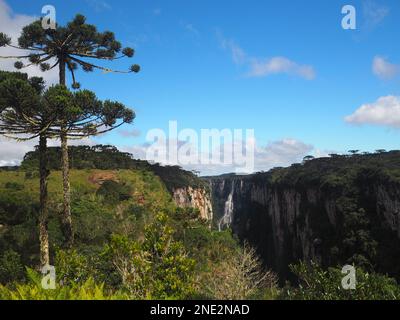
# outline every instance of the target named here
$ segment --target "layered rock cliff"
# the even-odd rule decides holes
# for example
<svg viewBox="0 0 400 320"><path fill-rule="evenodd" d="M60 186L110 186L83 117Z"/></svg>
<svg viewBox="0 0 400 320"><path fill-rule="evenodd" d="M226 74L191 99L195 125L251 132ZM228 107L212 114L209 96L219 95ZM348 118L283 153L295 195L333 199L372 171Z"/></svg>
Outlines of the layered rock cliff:
<svg viewBox="0 0 400 320"><path fill-rule="evenodd" d="M288 265L301 259L308 260L317 260L327 266L354 263L373 268L377 271L400 277L400 189L398 174L400 167L400 153L391 153L386 155L347 157L332 159L320 159L285 169L277 169L270 172L246 176L227 176L210 178L214 212L214 225L220 229L230 227L239 238L255 246L267 266L278 272L285 278L289 273Z"/></svg>
<svg viewBox="0 0 400 320"><path fill-rule="evenodd" d="M210 194L208 190L204 188L197 188L189 186L187 187L183 187L174 189L172 195L173 199L178 206L183 208L188 207L194 208L199 210L201 218L208 221L212 221L213 217L213 210L211 202Z"/></svg>

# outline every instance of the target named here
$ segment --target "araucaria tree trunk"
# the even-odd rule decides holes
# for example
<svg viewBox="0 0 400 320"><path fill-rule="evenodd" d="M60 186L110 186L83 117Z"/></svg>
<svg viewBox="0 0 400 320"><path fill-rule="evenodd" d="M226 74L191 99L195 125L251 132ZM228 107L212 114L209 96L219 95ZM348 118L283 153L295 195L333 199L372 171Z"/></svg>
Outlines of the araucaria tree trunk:
<svg viewBox="0 0 400 320"><path fill-rule="evenodd" d="M39 224L40 255L40 261L41 267L49 265L49 242L47 222L48 220L48 198L47 185L49 172L47 166L48 159L47 154L47 139L45 134L41 134L39 142L40 166L39 170L40 174L40 201Z"/></svg>
<svg viewBox="0 0 400 320"><path fill-rule="evenodd" d="M66 86L66 63L64 58L60 57L59 58L59 84L62 85Z"/></svg>
<svg viewBox="0 0 400 320"><path fill-rule="evenodd" d="M71 247L74 240L74 236L72 227L71 204L70 186L69 175L69 165L68 144L67 133L62 129L61 140L62 164L63 191L63 203L62 226L63 234L65 238L65 242L66 247Z"/></svg>
<svg viewBox="0 0 400 320"><path fill-rule="evenodd" d="M74 241L74 237L72 225L71 206L70 186L69 177L69 165L68 146L68 142L66 129L66 125L63 125L61 129L61 137L62 167L63 189L63 201L62 226L62 231L65 239L65 243L66 247L71 247ZM59 57L59 81L60 85L66 85L66 63L64 57Z"/></svg>

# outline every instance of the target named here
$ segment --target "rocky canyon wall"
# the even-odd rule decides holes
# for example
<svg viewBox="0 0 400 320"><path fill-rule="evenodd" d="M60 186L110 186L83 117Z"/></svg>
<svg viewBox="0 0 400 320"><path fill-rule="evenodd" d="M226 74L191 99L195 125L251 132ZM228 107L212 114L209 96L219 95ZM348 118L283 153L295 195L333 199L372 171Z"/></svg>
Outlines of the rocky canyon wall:
<svg viewBox="0 0 400 320"><path fill-rule="evenodd" d="M366 245L358 240L358 234L369 233L365 243L377 243L378 254L373 259L378 271L387 272L398 277L400 273L399 266L390 266L386 256L391 255L390 261L397 259L400 263L400 185L396 183L388 183L381 181L353 181L347 185L337 187L326 187L320 184L300 184L274 183L265 175L219 177L209 179L212 197L214 217L214 226L221 230L229 226L242 241L247 241L258 249L259 253L266 265L285 277L289 272L289 264L294 263L301 259L308 260L317 260L328 266L342 263L360 247L360 252L364 250L361 246ZM367 221L364 225L350 224L353 211ZM347 239L351 239L354 232L354 242L351 247L346 243Z"/></svg>

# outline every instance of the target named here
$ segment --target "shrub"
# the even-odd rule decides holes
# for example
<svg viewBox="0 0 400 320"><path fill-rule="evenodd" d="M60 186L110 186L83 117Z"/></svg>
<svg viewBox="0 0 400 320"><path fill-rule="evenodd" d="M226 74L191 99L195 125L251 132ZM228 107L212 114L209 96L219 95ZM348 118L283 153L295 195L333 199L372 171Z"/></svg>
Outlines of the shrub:
<svg viewBox="0 0 400 320"><path fill-rule="evenodd" d="M90 278L83 283L72 283L63 286L57 285L55 290L46 290L42 288L41 281L41 275L28 268L27 275L30 283L24 284L17 284L6 286L0 285L0 300L120 300L127 299L127 296L119 292L106 291L103 284L97 284L94 280Z"/></svg>
<svg viewBox="0 0 400 320"><path fill-rule="evenodd" d="M111 180L106 180L98 190L97 195L103 196L106 202L112 204L119 203L117 202L128 200L131 198L132 190L131 186Z"/></svg>
<svg viewBox="0 0 400 320"><path fill-rule="evenodd" d="M76 234L76 239L85 244L99 243L103 244L107 240L111 234L114 226L113 213L110 208L106 207L94 196L83 196L78 200L74 201L72 208L72 213L74 217L74 230Z"/></svg>
<svg viewBox="0 0 400 320"><path fill-rule="evenodd" d="M154 299L183 299L193 294L194 290L194 277L193 273L195 265L195 261L189 258L181 242L174 241L173 236L174 231L169 224L169 220L166 214L159 214L153 223L145 229L145 240L142 247L150 254L152 266L153 290L152 294Z"/></svg>
<svg viewBox="0 0 400 320"><path fill-rule="evenodd" d="M341 272L341 268L330 268L326 270L322 269L319 265L313 262L309 265L301 261L299 264L290 266L292 271L299 278L299 284L298 288L286 288L282 298L300 300L389 300L400 299L400 288L396 281L386 276L373 273L368 273L360 268L356 269L356 290L346 290L342 288L341 283L344 276Z"/></svg>
<svg viewBox="0 0 400 320"><path fill-rule="evenodd" d="M111 262L110 270L113 270L110 275L114 278L119 277L119 281L123 288L128 291L131 296L137 299L145 299L150 293L151 289L149 285L150 280L150 267L151 269L150 258L147 252L141 250L140 244L129 240L126 236L114 235L110 242L105 248L105 250L102 255L102 259Z"/></svg>
<svg viewBox="0 0 400 320"><path fill-rule="evenodd" d="M30 179L40 178L39 177L39 172L36 170L30 170L26 171L25 175L25 179L29 180Z"/></svg>
<svg viewBox="0 0 400 320"><path fill-rule="evenodd" d="M24 185L20 184L16 182L8 182L5 184L5 188L8 189L16 191L20 191L24 189Z"/></svg>
<svg viewBox="0 0 400 320"><path fill-rule="evenodd" d="M21 260L20 255L16 252L12 250L6 250L0 257L0 283L4 283L4 284L23 279L24 277L24 269Z"/></svg>
<svg viewBox="0 0 400 320"><path fill-rule="evenodd" d="M265 298L266 295L272 295L274 291L277 291L277 276L272 272L264 269L261 262L254 249L245 244L238 252L220 263L217 268L213 269L200 279L200 286L204 296L215 299L222 300L240 300L260 298Z"/></svg>
<svg viewBox="0 0 400 320"><path fill-rule="evenodd" d="M194 270L195 264L194 260L189 258L181 243L173 239L173 229L170 227L168 217L164 214L159 214L153 223L146 227L143 241L134 241L130 240L125 236L113 236L110 243L106 247L101 259L111 262L119 276L123 288L128 291L131 297L138 299L183 299L192 295L194 291Z"/></svg>
<svg viewBox="0 0 400 320"><path fill-rule="evenodd" d="M80 254L75 250L56 250L55 262L57 281L61 284L82 283L88 280L91 276L90 271L90 267L88 261L86 257Z"/></svg>

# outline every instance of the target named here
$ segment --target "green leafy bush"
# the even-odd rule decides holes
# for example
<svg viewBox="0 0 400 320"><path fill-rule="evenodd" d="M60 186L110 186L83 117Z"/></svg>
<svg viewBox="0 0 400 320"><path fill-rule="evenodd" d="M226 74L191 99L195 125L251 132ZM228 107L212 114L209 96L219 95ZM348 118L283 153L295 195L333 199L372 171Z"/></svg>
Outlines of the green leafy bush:
<svg viewBox="0 0 400 320"><path fill-rule="evenodd" d="M112 204L119 203L117 202L128 200L131 198L132 190L131 186L111 180L106 180L98 190L97 195L103 196L106 202Z"/></svg>
<svg viewBox="0 0 400 320"><path fill-rule="evenodd" d="M173 237L174 231L168 222L168 218L166 214L159 214L156 218L155 222L145 229L145 240L143 244L143 249L150 253L152 265L153 291L152 296L157 299L183 299L193 294L194 289L193 285L194 281L193 273L195 265L195 261L189 258L181 242L174 241Z"/></svg>
<svg viewBox="0 0 400 320"><path fill-rule="evenodd" d="M151 260L147 252L143 251L139 243L128 239L126 236L114 235L102 254L101 259L105 262L103 265L103 274L108 274L108 279L104 279L110 284L120 286L128 292L130 296L136 299L145 299L151 295L151 288L150 283L152 279L150 278ZM104 265L107 270L104 270Z"/></svg>
<svg viewBox="0 0 400 320"><path fill-rule="evenodd" d="M130 240L125 236L114 236L102 255L103 260L111 262L121 281L123 288L125 288L133 298L140 299L183 299L192 295L194 291L194 273L195 261L188 256L181 243L173 239L173 235L174 231L169 224L169 218L164 214L158 214L154 222L146 227L143 241L136 241Z"/></svg>
<svg viewBox="0 0 400 320"><path fill-rule="evenodd" d="M41 282L41 275L31 269L27 268L27 275L30 283L24 284L18 283L7 286L0 285L0 300L119 300L128 299L127 295L118 292L106 291L103 284L97 284L91 277L83 283L71 283L67 285L57 285L55 290L48 289L50 290L43 289Z"/></svg>
<svg viewBox="0 0 400 320"><path fill-rule="evenodd" d="M88 262L88 258L86 256L79 254L76 250L72 249L70 250L57 250L55 260L55 264L57 275L57 282L64 284L77 283L82 283L88 280L91 276L91 268Z"/></svg>
<svg viewBox="0 0 400 320"><path fill-rule="evenodd" d="M8 250L1 254L0 259L0 283L6 284L15 281L24 279L24 268L21 261L20 255L16 252L12 250Z"/></svg>
<svg viewBox="0 0 400 320"><path fill-rule="evenodd" d="M342 286L342 280L345 275L341 273L341 269L337 268L330 268L327 270L322 269L318 264L314 263L308 264L302 262L296 265L292 265L291 270L298 277L299 283L299 288L286 288L283 294L283 298L287 299L302 300L393 300L400 299L400 287L395 280L386 276L373 273L368 273L360 268L356 269L356 290L345 290Z"/></svg>
<svg viewBox="0 0 400 320"><path fill-rule="evenodd" d="M19 191L24 189L24 185L16 182L8 182L5 184L5 188L8 189L12 190Z"/></svg>
<svg viewBox="0 0 400 320"><path fill-rule="evenodd" d="M114 226L113 211L108 207L104 206L98 198L92 194L88 196L82 196L73 202L72 209L74 228L74 230L77 240L87 245L95 243L101 244L108 240Z"/></svg>
<svg viewBox="0 0 400 320"><path fill-rule="evenodd" d="M34 179L39 178L39 174L38 170L30 170L32 169L25 171L25 179L29 180L30 179Z"/></svg>

